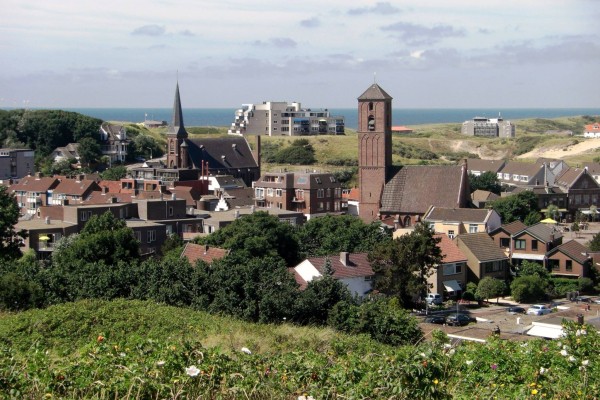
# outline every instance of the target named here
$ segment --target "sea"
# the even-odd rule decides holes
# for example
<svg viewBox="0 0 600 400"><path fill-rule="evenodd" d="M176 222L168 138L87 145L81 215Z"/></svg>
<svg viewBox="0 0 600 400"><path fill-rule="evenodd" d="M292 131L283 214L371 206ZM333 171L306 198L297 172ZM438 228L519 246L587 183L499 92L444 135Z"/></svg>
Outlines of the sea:
<svg viewBox="0 0 600 400"><path fill-rule="evenodd" d="M590 115L596 116L600 115L600 107L596 108L510 108L504 109L472 108L414 109L393 109L393 125L402 125L406 126L441 123L461 123L476 117L496 118L500 116L506 120L513 120L535 118L551 118ZM172 108L61 108L68 111L72 111L108 121L131 122L135 123L142 122L146 119L170 122L172 117ZM229 127L234 120L236 109L218 108L183 108L184 124L189 127L194 126L206 126ZM342 108L336 109L330 108L329 110L332 116L345 116L345 127L356 130L358 122L357 108Z"/></svg>

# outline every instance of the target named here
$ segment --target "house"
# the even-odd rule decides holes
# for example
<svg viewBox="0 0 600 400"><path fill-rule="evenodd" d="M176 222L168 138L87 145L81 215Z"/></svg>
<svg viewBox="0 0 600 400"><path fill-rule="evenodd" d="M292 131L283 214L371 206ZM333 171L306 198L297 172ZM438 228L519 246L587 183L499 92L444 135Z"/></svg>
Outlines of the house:
<svg viewBox="0 0 600 400"><path fill-rule="evenodd" d="M353 188L351 189L342 189L342 200L341 207L342 211L350 215L357 216L359 215L359 206L360 192L358 188Z"/></svg>
<svg viewBox="0 0 600 400"><path fill-rule="evenodd" d="M141 220L141 219L132 218L125 221L127 227L132 229L135 237L139 243L140 253L143 256L150 256L156 254L160 254L160 251L167 238L167 232L165 229L165 225L157 222Z"/></svg>
<svg viewBox="0 0 600 400"><path fill-rule="evenodd" d="M43 177L40 173L36 173L35 176L27 176L12 184L8 188L9 192L14 193L22 214L35 215L40 207L45 206L51 203L53 190L60 182L57 178L51 177Z"/></svg>
<svg viewBox="0 0 600 400"><path fill-rule="evenodd" d="M368 259L367 253L355 253L341 252L339 256L315 257L306 259L296 266L290 269L294 274L296 281L300 286L301 290L305 289L309 282L315 279L318 279L324 275L327 261L331 262L332 274L333 278L340 281L346 285L351 293L359 297L363 297L372 291L372 281L374 272Z"/></svg>
<svg viewBox="0 0 600 400"><path fill-rule="evenodd" d="M589 172L587 168L579 168L569 167L562 171L556 178L556 185L567 195L568 201L566 208L573 217L580 209L589 209L592 205L598 207L600 204L600 185Z"/></svg>
<svg viewBox="0 0 600 400"><path fill-rule="evenodd" d="M441 251L442 257L442 263L438 265L434 273L428 277L427 281L430 286L429 292L432 293L444 294L444 297L456 298L460 298L463 290L466 286L467 280L467 257L447 235L434 235L441 240L438 245Z"/></svg>
<svg viewBox="0 0 600 400"><path fill-rule="evenodd" d="M438 207L432 206L422 219L427 224L437 233L444 233L451 239L457 235L467 233L490 232L501 226L501 219L499 214L495 211L491 209L451 208Z"/></svg>
<svg viewBox="0 0 600 400"><path fill-rule="evenodd" d="M482 279L486 277L491 277L504 280L508 277L509 259L499 247L498 248L492 239L486 232L480 233L458 235L454 240L454 242L460 250L467 258L467 281L477 283Z"/></svg>
<svg viewBox="0 0 600 400"><path fill-rule="evenodd" d="M485 207L490 203L500 198L500 196L492 192L478 189L474 191L471 195L471 199L473 206L481 209Z"/></svg>
<svg viewBox="0 0 600 400"><path fill-rule="evenodd" d="M118 162L125 163L128 152L128 147L131 142L127 137L126 128L122 125L118 125L107 122L103 122L99 128L100 142L102 154L110 158L111 163Z"/></svg>
<svg viewBox="0 0 600 400"><path fill-rule="evenodd" d="M487 160L476 158L472 159L467 159L468 171L471 175L479 176L486 172L491 172L497 175L497 174L505 165L505 160Z"/></svg>
<svg viewBox="0 0 600 400"><path fill-rule="evenodd" d="M181 255L181 258L187 258L191 265L195 265L198 260L201 260L210 266L215 260L223 259L229 252L229 250L216 247L212 247L208 245L203 245L191 243L186 243Z"/></svg>
<svg viewBox="0 0 600 400"><path fill-rule="evenodd" d="M35 173L35 165L34 161L35 157L35 151L28 149L22 149L0 148L0 180L4 180L12 178L22 178L28 175L31 175Z"/></svg>
<svg viewBox="0 0 600 400"><path fill-rule="evenodd" d="M203 234L210 234L223 227L228 225L237 219L255 212L265 212L271 215L278 217L280 221L289 223L293 225L299 225L305 222L305 217L301 212L291 211L275 208L258 208L254 206L243 207L220 211L214 211L196 210L195 213L196 217L202 218L203 228Z"/></svg>
<svg viewBox="0 0 600 400"><path fill-rule="evenodd" d="M561 244L548 252L548 266L552 275L557 276L580 278L583 277L589 277L592 260L589 249L581 243L574 240Z"/></svg>
<svg viewBox="0 0 600 400"><path fill-rule="evenodd" d="M243 104L241 109L236 110L234 121L228 131L229 134L240 135L295 136L299 135L344 134L344 116L334 116L326 109L303 109L300 102L291 103L266 101L261 104Z"/></svg>
<svg viewBox="0 0 600 400"><path fill-rule="evenodd" d="M501 225L501 226L489 233L490 236L497 246L503 250L508 257L510 257L512 243L511 243L513 235L515 235L520 232L524 231L528 227L522 222L518 220L513 222L506 224Z"/></svg>
<svg viewBox="0 0 600 400"><path fill-rule="evenodd" d="M314 216L341 212L342 194L341 185L332 173L314 173L282 172L280 173L266 173L253 183L255 198L255 205L259 207L272 208L301 212L309 219Z"/></svg>
<svg viewBox="0 0 600 400"><path fill-rule="evenodd" d="M537 262L544 266L547 266L546 257L547 252L562 244L562 233L557 230L555 226L543 223L538 223L513 234L511 238L510 257L513 265L519 265L525 260Z"/></svg>
<svg viewBox="0 0 600 400"><path fill-rule="evenodd" d="M25 230L28 234L24 240L22 250L26 251L30 249L35 251L40 259L48 259L54 250L56 244L61 238L78 232L78 225L64 221L51 219L49 218L35 218L28 220L19 220L15 227L15 231Z"/></svg>
<svg viewBox="0 0 600 400"><path fill-rule="evenodd" d="M550 172L550 168L547 167L545 163L529 163L513 161L509 161L504 166L497 174L498 179L501 184L512 186L537 186L552 185L554 182L554 175Z"/></svg>
<svg viewBox="0 0 600 400"><path fill-rule="evenodd" d="M585 125L584 133L584 137L593 138L599 138L600 136L600 123L596 122L597 123L589 124Z"/></svg>
<svg viewBox="0 0 600 400"><path fill-rule="evenodd" d="M359 188L360 192L359 211L360 218L367 222L393 217L399 226L407 227L419 222L430 206L465 208L470 204L470 198L467 168L465 164L457 166L404 166L399 168L392 166L392 97L375 82L362 94L358 97L358 136Z"/></svg>
<svg viewBox="0 0 600 400"><path fill-rule="evenodd" d="M78 164L80 160L80 156L78 152L79 143L70 143L63 147L58 147L52 152L50 156L54 163L56 163L65 160L75 160Z"/></svg>
<svg viewBox="0 0 600 400"><path fill-rule="evenodd" d="M85 179L85 175L78 175L73 179L67 178L61 179L58 185L53 190L53 194L50 203L52 205L60 205L64 203L64 200L68 200L70 204L81 202L85 200L94 192L101 192L101 188L95 180Z"/></svg>

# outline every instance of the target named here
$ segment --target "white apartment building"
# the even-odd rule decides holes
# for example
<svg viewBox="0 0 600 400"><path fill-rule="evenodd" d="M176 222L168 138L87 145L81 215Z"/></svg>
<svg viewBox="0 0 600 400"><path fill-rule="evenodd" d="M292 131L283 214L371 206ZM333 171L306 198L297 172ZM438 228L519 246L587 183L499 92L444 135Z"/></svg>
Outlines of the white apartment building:
<svg viewBox="0 0 600 400"><path fill-rule="evenodd" d="M228 131L229 134L238 135L296 136L303 135L319 135L327 134L331 135L344 134L344 116L331 116L330 112L326 109L314 110L301 108L301 103L295 102L290 103L284 102L264 102L260 104L243 104L241 109L236 110L235 119Z"/></svg>
<svg viewBox="0 0 600 400"><path fill-rule="evenodd" d="M511 138L515 137L516 127L511 121L504 121L501 117L490 119L483 117L476 117L472 120L466 121L462 124L462 134L472 136L496 137L505 138Z"/></svg>

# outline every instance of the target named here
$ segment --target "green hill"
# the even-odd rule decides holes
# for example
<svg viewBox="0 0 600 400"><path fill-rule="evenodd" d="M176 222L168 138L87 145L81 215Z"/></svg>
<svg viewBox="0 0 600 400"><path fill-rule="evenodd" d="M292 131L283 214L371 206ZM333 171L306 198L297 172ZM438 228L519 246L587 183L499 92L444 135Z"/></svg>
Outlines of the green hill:
<svg viewBox="0 0 600 400"><path fill-rule="evenodd" d="M437 333L418 346L393 347L385 346L361 336L347 336L325 329L297 327L288 324L274 325L256 325L182 308L167 307L150 302L118 300L114 301L84 301L14 314L0 314L0 398L42 398L151 399L159 398L264 399L296 399L306 396L321 399L535 398L597 398L600 394L600 364L597 359L600 346L598 334L590 327L583 333L575 327L569 328L569 335L558 343L539 340L522 343L491 339L488 344L469 343L453 348L444 346L445 336Z"/></svg>

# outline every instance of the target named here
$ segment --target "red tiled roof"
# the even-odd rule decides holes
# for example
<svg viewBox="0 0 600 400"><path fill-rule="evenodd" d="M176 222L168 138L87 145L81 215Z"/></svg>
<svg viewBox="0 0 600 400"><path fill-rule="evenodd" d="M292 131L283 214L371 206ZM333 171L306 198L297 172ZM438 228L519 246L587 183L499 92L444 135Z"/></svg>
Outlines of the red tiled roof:
<svg viewBox="0 0 600 400"><path fill-rule="evenodd" d="M595 123L593 124L585 125L585 131L588 132L600 132L600 123Z"/></svg>
<svg viewBox="0 0 600 400"><path fill-rule="evenodd" d="M205 262L209 264L216 260L224 258L228 254L228 250L215 247L211 247L207 245L202 245L191 243L187 243L182 252L181 257L186 257L193 266L199 258L200 259Z"/></svg>
<svg viewBox="0 0 600 400"><path fill-rule="evenodd" d="M580 264L584 264L588 261L590 256L589 254L590 250L585 246L579 242L571 240L562 244L554 249L550 252L549 256L553 255L560 251L567 256Z"/></svg>
<svg viewBox="0 0 600 400"><path fill-rule="evenodd" d="M360 192L359 188L351 188L349 192L343 193L342 194L342 198L348 199L351 200L357 200L357 202L360 198Z"/></svg>
<svg viewBox="0 0 600 400"><path fill-rule="evenodd" d="M107 188L109 193L120 193L121 191L121 183L122 182L118 181L103 180L99 182L98 183L101 188L105 187Z"/></svg>
<svg viewBox="0 0 600 400"><path fill-rule="evenodd" d="M81 196L85 194L86 192L95 190L100 191L100 188L96 182L92 180L63 179L54 190L54 194L61 194Z"/></svg>
<svg viewBox="0 0 600 400"><path fill-rule="evenodd" d="M12 191L37 192L45 192L55 187L59 182L57 178L51 177L45 177L37 178L33 176L27 176L21 179L20 179L18 183L15 183L9 186L9 190Z"/></svg>
<svg viewBox="0 0 600 400"><path fill-rule="evenodd" d="M456 245L447 235L443 234L444 235L433 235L441 239L437 246L440 248L442 255L442 263L451 263L463 261L467 261L467 258L464 254Z"/></svg>

